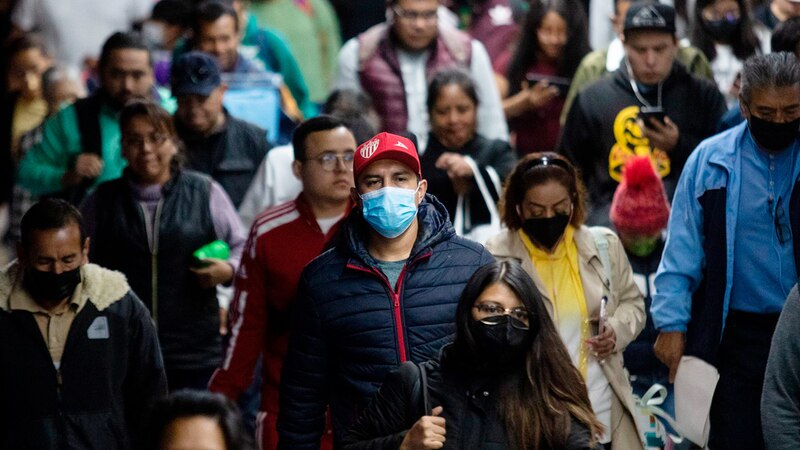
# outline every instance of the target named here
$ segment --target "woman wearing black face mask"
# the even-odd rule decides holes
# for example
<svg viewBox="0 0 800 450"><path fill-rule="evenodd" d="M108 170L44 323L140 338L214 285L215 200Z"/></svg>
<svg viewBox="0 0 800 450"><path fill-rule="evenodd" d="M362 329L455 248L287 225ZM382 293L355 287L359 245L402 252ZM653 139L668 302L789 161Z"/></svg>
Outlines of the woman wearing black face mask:
<svg viewBox="0 0 800 450"><path fill-rule="evenodd" d="M730 107L737 101L739 88L738 77L743 65L744 60L753 55L769 53L770 33L767 28L753 19L748 2L744 0L697 0L694 11L694 19L690 34L691 44L702 50L711 64L715 81Z"/></svg>
<svg viewBox="0 0 800 450"><path fill-rule="evenodd" d="M488 241L486 248L500 260L517 259L542 293L548 311L552 317L573 362L586 381L593 410L607 430L600 440L610 448L627 450L641 448L632 412L634 408L630 384L624 372L622 352L644 327L645 318L643 299L633 279L632 271L621 243L614 233L604 228L589 228L583 225L585 214L585 191L575 168L562 156L552 153L533 153L522 159L508 178L500 206L501 216L508 229ZM603 330L598 329L602 298L606 299L606 314Z"/></svg>
<svg viewBox="0 0 800 450"><path fill-rule="evenodd" d="M493 262L477 270L464 289L456 313L457 332L454 343L443 348L438 360L424 363L425 381L416 365L408 363L389 376L377 395L363 413L346 438L343 447L348 450L367 449L473 449L477 448L550 450L599 450L596 438L603 430L592 412L583 379L573 365L537 290L530 278L517 262Z"/></svg>

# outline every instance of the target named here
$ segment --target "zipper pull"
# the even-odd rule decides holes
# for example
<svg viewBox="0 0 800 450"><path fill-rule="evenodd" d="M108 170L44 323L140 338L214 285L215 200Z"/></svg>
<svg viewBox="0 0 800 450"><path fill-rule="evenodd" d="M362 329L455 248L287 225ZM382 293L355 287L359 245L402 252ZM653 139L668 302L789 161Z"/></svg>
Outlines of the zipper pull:
<svg viewBox="0 0 800 450"><path fill-rule="evenodd" d="M59 368L58 370L57 368L56 375L56 382L58 387L60 388L63 384L63 380L62 373Z"/></svg>

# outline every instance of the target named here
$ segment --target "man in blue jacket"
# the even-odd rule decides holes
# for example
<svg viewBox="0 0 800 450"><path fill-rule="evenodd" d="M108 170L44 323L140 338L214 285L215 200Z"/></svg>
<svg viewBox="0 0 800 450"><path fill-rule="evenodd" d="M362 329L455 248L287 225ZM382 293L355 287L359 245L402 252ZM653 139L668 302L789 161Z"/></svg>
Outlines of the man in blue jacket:
<svg viewBox="0 0 800 450"><path fill-rule="evenodd" d="M389 372L406 360L421 362L434 357L455 331L455 308L464 285L477 268L494 260L481 245L456 236L445 209L433 196L426 195L427 181L422 178L419 159L414 144L406 138L388 133L380 133L356 149L353 166L355 185L353 196L357 206L343 225L336 245L309 264L301 276L289 349L282 373L278 427L280 449L317 449L325 426L325 410L330 405L335 447L342 438Z"/></svg>
<svg viewBox="0 0 800 450"><path fill-rule="evenodd" d="M675 193L664 254L655 280L656 291L651 310L655 326L660 332L655 344L655 353L670 369L670 382L674 379L681 357L687 355L698 357L715 366L720 376L711 405L710 449L764 449L759 410L761 392L771 337L785 300L798 278L800 253L800 141L797 134L800 121L800 68L793 53L776 53L751 58L744 64L740 97L741 109L746 122L702 142L688 159Z"/></svg>

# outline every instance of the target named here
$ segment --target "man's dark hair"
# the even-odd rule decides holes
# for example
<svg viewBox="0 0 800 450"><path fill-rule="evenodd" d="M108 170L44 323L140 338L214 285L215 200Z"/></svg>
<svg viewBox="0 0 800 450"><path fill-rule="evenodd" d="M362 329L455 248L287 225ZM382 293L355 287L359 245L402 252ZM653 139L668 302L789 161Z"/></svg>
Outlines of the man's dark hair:
<svg viewBox="0 0 800 450"><path fill-rule="evenodd" d="M148 55L148 61L152 68L152 56L149 51L147 44L140 33L133 31L128 32L117 32L111 35L105 42L102 48L100 58L98 64L101 69L107 65L113 51L129 49L146 51Z"/></svg>
<svg viewBox="0 0 800 450"><path fill-rule="evenodd" d="M321 115L305 121L298 126L294 131L292 141L295 161L305 161L306 157L306 139L312 133L331 130L341 127L346 127L343 121L338 118L328 115Z"/></svg>
<svg viewBox="0 0 800 450"><path fill-rule="evenodd" d="M245 450L251 450L255 448L251 437L245 432L240 413L235 405L223 395L200 390L182 390L172 393L168 396L157 401L151 409L151 413L147 419L148 425L145 436L146 442L145 450L158 450L166 430L175 420L196 417L206 417L215 421L223 434L226 449Z"/></svg>
<svg viewBox="0 0 800 450"><path fill-rule="evenodd" d="M763 89L789 87L800 88L800 66L794 52L780 52L764 55L759 55L746 59L741 74L741 83L740 94L743 100L747 103L751 100L751 96L754 89Z"/></svg>
<svg viewBox="0 0 800 450"><path fill-rule="evenodd" d="M379 120L374 110L370 97L363 92L350 89L339 89L332 92L322 107L322 113L335 117L341 120L354 136L358 145L362 144L377 134L377 128L379 128Z"/></svg>
<svg viewBox="0 0 800 450"><path fill-rule="evenodd" d="M772 52L789 52L797 54L798 52L798 44L800 44L800 17L792 17L778 24L773 31L771 39L771 48Z"/></svg>
<svg viewBox="0 0 800 450"><path fill-rule="evenodd" d="M199 39L201 28L203 24L213 23L225 15L232 17L234 21L235 30L239 30L240 26L237 13L229 2L217 0L207 0L198 4L194 11L192 28L194 35L194 39Z"/></svg>
<svg viewBox="0 0 800 450"><path fill-rule="evenodd" d="M161 0L152 7L151 20L161 21L171 25L189 26L192 10L191 5L184 0Z"/></svg>
<svg viewBox="0 0 800 450"><path fill-rule="evenodd" d="M72 224L76 224L80 232L80 242L82 246L86 240L87 234L82 216L78 209L68 202L61 199L45 199L33 205L25 214L22 218L20 226L21 240L21 244L24 249L30 248L32 234L34 231L55 230L64 228Z"/></svg>

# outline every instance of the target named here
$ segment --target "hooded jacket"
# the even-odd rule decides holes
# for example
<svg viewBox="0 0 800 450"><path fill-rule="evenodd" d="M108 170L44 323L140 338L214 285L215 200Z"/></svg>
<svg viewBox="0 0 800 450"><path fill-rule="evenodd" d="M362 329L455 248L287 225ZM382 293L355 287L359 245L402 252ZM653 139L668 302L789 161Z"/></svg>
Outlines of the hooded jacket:
<svg viewBox="0 0 800 450"><path fill-rule="evenodd" d="M563 129L558 151L567 156L580 170L591 197L590 202L593 207L587 223L594 225L609 225L608 210L622 173L622 169L629 156L650 155L664 184L667 195L671 199L680 174L688 157L701 140L715 133L718 122L727 109L723 96L712 82L691 76L682 64L674 61L672 69L662 86L662 109L679 130L678 144L669 151L652 147L636 122L642 104L633 91L626 65L622 64L617 71L591 85L576 96ZM651 104L658 105L657 89L642 96Z"/></svg>
<svg viewBox="0 0 800 450"><path fill-rule="evenodd" d="M54 450L59 449L104 450L133 448L140 421L146 414L149 400L166 394L166 379L155 329L146 308L131 290L123 274L89 264L82 266L82 294L87 301L72 322L59 368L55 367L32 312L9 309L10 296L22 275L21 266L13 263L0 273L0 449Z"/></svg>
<svg viewBox="0 0 800 450"><path fill-rule="evenodd" d="M280 449L318 449L325 422L325 407L329 404L336 446L388 374L404 361L423 362L434 357L455 331L455 311L462 289L477 268L493 261L493 257L479 244L456 236L445 209L433 196L427 195L418 210L418 236L394 289L367 249L368 226L359 212L352 213L344 224L337 245L311 262L301 276L288 354L282 371L278 425Z"/></svg>

